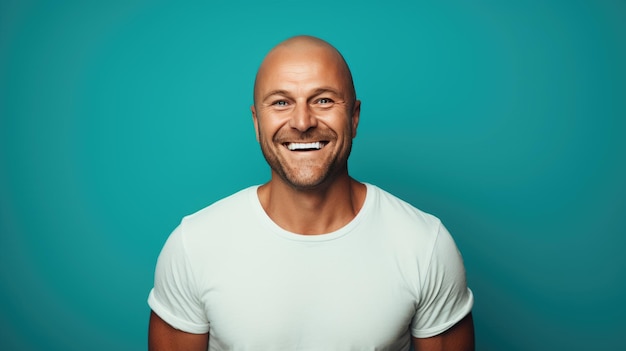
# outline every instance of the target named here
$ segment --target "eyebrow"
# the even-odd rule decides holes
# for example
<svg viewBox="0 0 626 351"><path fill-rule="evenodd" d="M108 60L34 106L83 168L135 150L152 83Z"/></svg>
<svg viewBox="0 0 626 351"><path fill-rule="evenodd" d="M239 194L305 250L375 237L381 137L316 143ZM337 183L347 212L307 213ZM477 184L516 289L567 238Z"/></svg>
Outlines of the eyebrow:
<svg viewBox="0 0 626 351"><path fill-rule="evenodd" d="M329 93L333 94L337 96L342 96L342 94L340 94L340 92L333 88L329 87L320 87L313 92L315 93L311 96L316 96L325 93Z"/></svg>
<svg viewBox="0 0 626 351"><path fill-rule="evenodd" d="M262 101L264 101L268 99L270 97L274 95L284 95L286 96L290 94L285 90L281 90L279 89L277 90L273 90L264 95Z"/></svg>
<svg viewBox="0 0 626 351"><path fill-rule="evenodd" d="M342 96L339 91L331 87L321 87L316 89L312 92L311 96L315 96L326 93L330 93L337 96ZM276 89L271 91L264 95L262 102L263 101L264 101L268 99L268 98L272 96L277 95L289 96L290 94L288 91L280 89Z"/></svg>

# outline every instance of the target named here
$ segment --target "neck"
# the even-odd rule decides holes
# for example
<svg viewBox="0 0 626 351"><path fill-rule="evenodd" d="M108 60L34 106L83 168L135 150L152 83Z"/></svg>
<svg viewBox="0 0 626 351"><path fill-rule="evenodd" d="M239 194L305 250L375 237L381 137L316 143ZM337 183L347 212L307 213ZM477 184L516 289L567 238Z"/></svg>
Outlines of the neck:
<svg viewBox="0 0 626 351"><path fill-rule="evenodd" d="M291 232L306 235L325 234L336 230L344 226L354 218L361 208L365 199L366 191L365 185L358 182L345 174L326 186L310 190L295 189L274 177L271 181L259 187L258 192L259 199L263 208L271 219L282 228Z"/></svg>

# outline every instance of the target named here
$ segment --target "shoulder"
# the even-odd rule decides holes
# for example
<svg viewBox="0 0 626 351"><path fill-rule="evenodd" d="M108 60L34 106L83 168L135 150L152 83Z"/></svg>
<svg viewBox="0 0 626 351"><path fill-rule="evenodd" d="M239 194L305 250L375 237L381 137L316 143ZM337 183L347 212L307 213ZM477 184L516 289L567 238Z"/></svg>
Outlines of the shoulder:
<svg viewBox="0 0 626 351"><path fill-rule="evenodd" d="M250 200L251 196L256 190L257 186L253 186L241 190L233 194L219 200L195 212L182 218L182 224L188 228L192 228L196 226L202 226L215 221L230 220L236 217L240 217L241 211L244 211L250 207Z"/></svg>
<svg viewBox="0 0 626 351"><path fill-rule="evenodd" d="M439 218L423 211L394 195L378 187L368 184L368 191L371 197L367 200L371 201L364 217L364 229L374 237L374 241L378 243L392 256L405 263L405 268L411 270L428 267L435 248L441 236L449 235ZM416 271L413 276L423 276Z"/></svg>
<svg viewBox="0 0 626 351"><path fill-rule="evenodd" d="M388 225L393 225L394 230L391 232L398 233L408 233L411 235L419 235L423 240L425 236L431 236L436 235L441 228L442 224L440 219L433 215L421 210L404 200L384 190L377 186L367 184L371 197L373 210L370 216L383 222Z"/></svg>
<svg viewBox="0 0 626 351"><path fill-rule="evenodd" d="M452 238L439 218L421 210L392 194L375 186L368 185L368 191L371 195L372 204L364 226L370 234L377 238L376 242L384 251L386 256L392 257L400 272L400 276L410 291L414 294L416 301L420 301L429 293L425 288L429 279L437 276L438 272L452 269L457 270L456 258L458 254ZM430 271L436 270L435 275Z"/></svg>
<svg viewBox="0 0 626 351"><path fill-rule="evenodd" d="M227 237L228 232L232 232L234 227L250 222L254 209L252 198L256 191L257 186L252 186L239 191L229 196L219 200L204 208L192 214L183 217L178 227L180 234L190 248L202 242Z"/></svg>

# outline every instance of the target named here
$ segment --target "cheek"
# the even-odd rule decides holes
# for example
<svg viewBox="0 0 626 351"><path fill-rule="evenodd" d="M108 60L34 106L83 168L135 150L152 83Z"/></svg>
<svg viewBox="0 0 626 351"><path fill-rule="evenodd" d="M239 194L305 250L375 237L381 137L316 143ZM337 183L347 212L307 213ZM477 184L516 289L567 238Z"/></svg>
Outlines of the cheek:
<svg viewBox="0 0 626 351"><path fill-rule="evenodd" d="M257 138L257 139L260 143L264 144L268 147L272 147L273 141L274 140L278 130L275 126L269 126L266 124L261 123L258 127Z"/></svg>

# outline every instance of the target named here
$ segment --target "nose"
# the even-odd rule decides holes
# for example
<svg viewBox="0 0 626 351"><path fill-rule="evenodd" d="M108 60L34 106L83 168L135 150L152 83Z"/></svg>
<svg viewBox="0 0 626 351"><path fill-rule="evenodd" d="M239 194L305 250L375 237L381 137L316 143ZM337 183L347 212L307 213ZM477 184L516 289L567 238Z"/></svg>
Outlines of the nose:
<svg viewBox="0 0 626 351"><path fill-rule="evenodd" d="M314 116L307 103L298 103L293 111L293 114L289 122L290 127L296 129L301 132L305 132L312 128L315 128L317 125L317 118Z"/></svg>

